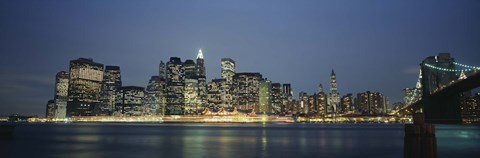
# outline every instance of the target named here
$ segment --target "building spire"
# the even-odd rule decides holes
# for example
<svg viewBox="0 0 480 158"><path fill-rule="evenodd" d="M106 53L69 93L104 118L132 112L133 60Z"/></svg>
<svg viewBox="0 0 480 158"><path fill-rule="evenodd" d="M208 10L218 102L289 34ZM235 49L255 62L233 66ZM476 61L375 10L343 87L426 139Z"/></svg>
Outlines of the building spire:
<svg viewBox="0 0 480 158"><path fill-rule="evenodd" d="M334 69L332 69L331 74L331 76L334 76L335 74Z"/></svg>
<svg viewBox="0 0 480 158"><path fill-rule="evenodd" d="M197 59L203 59L204 58L203 55L202 51L200 48L197 55Z"/></svg>
<svg viewBox="0 0 480 158"><path fill-rule="evenodd" d="M462 80L467 78L467 77L464 72L465 71L461 71L461 73L459 77L459 80Z"/></svg>
<svg viewBox="0 0 480 158"><path fill-rule="evenodd" d="M418 89L422 88L421 80L422 78L422 71L420 68L418 80L416 84L416 88Z"/></svg>

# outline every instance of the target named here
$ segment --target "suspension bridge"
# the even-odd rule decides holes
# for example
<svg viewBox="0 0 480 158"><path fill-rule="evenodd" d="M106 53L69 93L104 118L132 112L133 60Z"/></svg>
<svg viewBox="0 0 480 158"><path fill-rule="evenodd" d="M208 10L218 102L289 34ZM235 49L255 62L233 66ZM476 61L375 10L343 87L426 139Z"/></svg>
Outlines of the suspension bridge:
<svg viewBox="0 0 480 158"><path fill-rule="evenodd" d="M425 117L425 122L432 123L462 123L461 112L461 97L467 92L480 86L480 67L463 64L455 62L448 53L442 53L437 56L431 56L422 61L420 65L420 72L419 79L411 97L407 100L408 104L396 112L396 114L410 114L419 112L423 112Z"/></svg>

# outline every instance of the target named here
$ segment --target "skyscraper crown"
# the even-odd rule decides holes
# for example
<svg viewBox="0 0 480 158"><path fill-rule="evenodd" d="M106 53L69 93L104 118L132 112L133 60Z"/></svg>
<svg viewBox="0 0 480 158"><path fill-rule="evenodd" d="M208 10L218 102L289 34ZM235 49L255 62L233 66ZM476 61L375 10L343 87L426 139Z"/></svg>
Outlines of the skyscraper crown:
<svg viewBox="0 0 480 158"><path fill-rule="evenodd" d="M204 58L203 55L202 51L200 48L197 55L197 59L203 59Z"/></svg>

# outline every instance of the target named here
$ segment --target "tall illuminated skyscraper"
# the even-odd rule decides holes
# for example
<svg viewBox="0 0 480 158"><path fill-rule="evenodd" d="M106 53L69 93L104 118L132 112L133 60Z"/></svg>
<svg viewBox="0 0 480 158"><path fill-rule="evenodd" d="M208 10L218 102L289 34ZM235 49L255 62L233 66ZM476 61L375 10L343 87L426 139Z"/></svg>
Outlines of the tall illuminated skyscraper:
<svg viewBox="0 0 480 158"><path fill-rule="evenodd" d="M222 58L221 61L221 78L224 80L225 84L224 82L225 87L222 93L222 98L226 99L223 101L225 105L223 106L226 107L230 107L232 106L233 98L233 89L234 91L233 84L233 77L235 74L235 61L229 58Z"/></svg>
<svg viewBox="0 0 480 158"><path fill-rule="evenodd" d="M120 87L119 92L118 94L117 92L116 111L116 115L125 116L140 116L144 115L144 102L145 92L143 87L131 86L123 86L125 87Z"/></svg>
<svg viewBox="0 0 480 158"><path fill-rule="evenodd" d="M167 91L166 98L166 114L171 115L180 115L184 114L185 107L185 97L184 99L185 91L185 74L183 65L180 58L176 57L171 57L166 66L166 93Z"/></svg>
<svg viewBox="0 0 480 158"><path fill-rule="evenodd" d="M282 95L282 85L279 83L272 83L271 86L271 90L270 97L271 103L270 112L277 114L279 114L281 113L281 109L283 104Z"/></svg>
<svg viewBox="0 0 480 158"><path fill-rule="evenodd" d="M69 74L70 73L63 71L61 71L56 74L55 89L55 94L54 98L55 106L55 118L58 119L64 119L66 116L66 112L68 97Z"/></svg>
<svg viewBox="0 0 480 158"><path fill-rule="evenodd" d="M320 116L323 116L327 114L327 96L324 91L323 89L323 85L321 84L319 84L316 96L317 96L316 101L317 107L317 111Z"/></svg>
<svg viewBox="0 0 480 158"><path fill-rule="evenodd" d="M119 66L106 66L105 69L102 83L101 98L101 102L100 107L96 109L98 115L111 115L114 109L117 94L119 89L122 85L121 77L120 68Z"/></svg>
<svg viewBox="0 0 480 158"><path fill-rule="evenodd" d="M291 85L292 84L285 83L283 84L282 85L282 97L283 101L282 102L282 113L290 113L293 111L291 111L293 103L293 91Z"/></svg>
<svg viewBox="0 0 480 158"><path fill-rule="evenodd" d="M270 80L265 79L261 81L260 80L259 91L259 111L257 112L269 113L271 112L270 108L272 103L271 96L270 92L271 92L272 85Z"/></svg>
<svg viewBox="0 0 480 158"><path fill-rule="evenodd" d="M342 97L341 100L340 107L342 108L339 108L341 112L345 114L349 114L352 113L353 105L353 97L351 93L348 93L348 94Z"/></svg>
<svg viewBox="0 0 480 158"><path fill-rule="evenodd" d="M160 95L162 94L161 89L162 91L162 85L160 84L161 80L159 76L151 76L151 77L148 83L146 90L144 103L146 108L146 114L149 115L162 115L164 114L160 114L161 109L160 100L161 99Z"/></svg>
<svg viewBox="0 0 480 158"><path fill-rule="evenodd" d="M208 106L211 108L220 108L219 106L225 107L224 91L226 90L226 81L223 79L213 79L212 81L208 83Z"/></svg>
<svg viewBox="0 0 480 158"><path fill-rule="evenodd" d="M197 78L196 69L196 65L194 61L192 60L186 60L183 64L183 66L185 70L185 78L188 79L195 79Z"/></svg>
<svg viewBox="0 0 480 158"><path fill-rule="evenodd" d="M259 111L259 91L260 83L263 79L261 74L259 73L236 73L234 76L233 81L235 92L235 96L233 100L234 101L233 105L234 105L239 109L247 110L251 109L255 109L255 111Z"/></svg>
<svg viewBox="0 0 480 158"><path fill-rule="evenodd" d="M375 92L365 91L367 92L358 93L354 103L355 107L361 113L365 115L373 115L382 114L386 112L386 106L388 105L388 101L386 96L379 92Z"/></svg>
<svg viewBox="0 0 480 158"><path fill-rule="evenodd" d="M164 62L162 61L160 61L159 68L159 76L160 78L164 78L165 80L166 74L166 66Z"/></svg>
<svg viewBox="0 0 480 158"><path fill-rule="evenodd" d="M199 49L197 56L196 70L198 83L198 95L200 103L203 107L206 107L207 105L207 94L208 96L206 77L206 72L204 62L204 58L203 53L201 49Z"/></svg>
<svg viewBox="0 0 480 158"><path fill-rule="evenodd" d="M308 99L309 97L307 93L302 91L299 94L299 100L300 106L299 106L296 108L298 113L304 114L308 113L309 109L308 104Z"/></svg>
<svg viewBox="0 0 480 158"><path fill-rule="evenodd" d="M337 88L336 75L333 69L332 69L330 77L330 93L328 97L328 105L329 107L327 111L329 113L336 113L339 105L340 99L339 92L338 94Z"/></svg>
<svg viewBox="0 0 480 158"><path fill-rule="evenodd" d="M99 63L94 62L93 59L80 58L75 60L70 61L70 68L69 72L70 76L69 84L67 108L67 116L94 116L93 110L100 102L100 94L102 85L104 65Z"/></svg>
<svg viewBox="0 0 480 158"><path fill-rule="evenodd" d="M166 111L166 96L167 92L166 81L166 66L164 62L162 61L160 61L159 68L159 80L158 103L159 106L157 110L157 115L162 116L164 116Z"/></svg>
<svg viewBox="0 0 480 158"><path fill-rule="evenodd" d="M221 75L222 79L226 80L227 83L231 83L233 81L233 77L235 74L235 61L229 58L222 58L221 61Z"/></svg>
<svg viewBox="0 0 480 158"><path fill-rule="evenodd" d="M198 95L198 80L196 79L188 78L186 79L185 80L185 87L184 91L185 103L184 114L190 114L188 115L198 114L198 113L202 108L201 106L200 108L200 103Z"/></svg>
<svg viewBox="0 0 480 158"><path fill-rule="evenodd" d="M54 100L50 100L47 102L46 109L46 115L45 113L46 118L47 118L51 119L55 117L55 102Z"/></svg>

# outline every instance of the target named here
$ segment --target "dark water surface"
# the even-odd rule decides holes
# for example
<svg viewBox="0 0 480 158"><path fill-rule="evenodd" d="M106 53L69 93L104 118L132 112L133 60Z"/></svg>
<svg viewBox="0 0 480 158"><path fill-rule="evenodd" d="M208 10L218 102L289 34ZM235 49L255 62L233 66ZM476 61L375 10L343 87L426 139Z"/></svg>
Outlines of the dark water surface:
<svg viewBox="0 0 480 158"><path fill-rule="evenodd" d="M403 140L404 136L403 125L399 124L118 124L72 123L70 124L19 124L15 130L14 138L10 140L1 140L0 157L54 157L85 158L101 157L110 158L133 157L251 157L340 157L399 158L403 157ZM466 125L436 125L439 157L480 157L480 126Z"/></svg>

